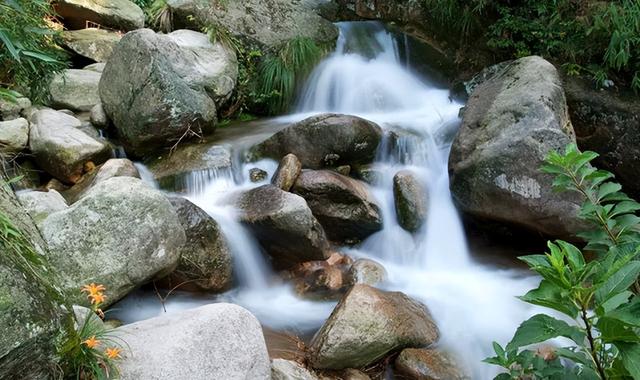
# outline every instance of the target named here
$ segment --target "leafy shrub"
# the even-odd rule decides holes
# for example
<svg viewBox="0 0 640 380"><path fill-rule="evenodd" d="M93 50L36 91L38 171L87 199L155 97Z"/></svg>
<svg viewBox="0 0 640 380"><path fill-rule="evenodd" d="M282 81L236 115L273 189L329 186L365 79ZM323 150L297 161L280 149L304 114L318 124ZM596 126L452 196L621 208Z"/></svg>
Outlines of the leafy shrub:
<svg viewBox="0 0 640 380"><path fill-rule="evenodd" d="M592 224L593 229L580 235L588 241L584 249L596 253L597 258L587 263L580 248L563 241L548 242L549 253L520 258L542 277L541 285L520 298L525 302L553 309L574 322L570 324L545 314L539 314L522 323L509 343L504 348L494 342L495 357L485 359L489 363L504 367L508 372L498 375L498 379L640 379L640 303L638 277L640 273L640 218L634 214L640 209L639 204L620 191L622 186L612 181L613 175L606 171L596 169L589 163L598 156L593 152L580 153L572 144L563 155L553 152L548 156L542 170L555 176L554 189L578 192L585 199L579 216ZM544 356L524 347L558 337L568 338L573 345L554 349L552 353Z"/></svg>
<svg viewBox="0 0 640 380"><path fill-rule="evenodd" d="M148 19L151 25L158 30L162 32L169 33L174 29L173 20L173 12L165 0L155 0L147 7Z"/></svg>
<svg viewBox="0 0 640 380"><path fill-rule="evenodd" d="M49 0L15 0L0 2L0 86L5 88L1 96L7 97L6 89L14 89L22 92L29 96L35 101L45 101L49 80L55 72L64 69L66 56L56 43L59 37L57 32L51 29L48 24L52 18L52 10Z"/></svg>

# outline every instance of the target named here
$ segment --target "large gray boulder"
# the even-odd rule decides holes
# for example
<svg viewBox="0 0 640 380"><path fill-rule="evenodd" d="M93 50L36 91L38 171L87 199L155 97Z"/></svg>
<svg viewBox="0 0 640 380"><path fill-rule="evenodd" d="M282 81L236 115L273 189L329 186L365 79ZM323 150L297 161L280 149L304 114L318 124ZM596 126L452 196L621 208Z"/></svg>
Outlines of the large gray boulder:
<svg viewBox="0 0 640 380"><path fill-rule="evenodd" d="M43 191L33 191L29 190L16 192L16 194L20 202L29 215L37 225L40 225L50 214L67 209L68 205L65 199L58 191L52 189L45 192Z"/></svg>
<svg viewBox="0 0 640 380"><path fill-rule="evenodd" d="M11 248L4 244L0 245L0 322L0 378L10 380L30 379L39 380L47 380L51 378L52 369L56 366L56 343L63 333L60 303L61 297L54 287L58 281L45 259L46 245L33 222L17 200L9 186L3 185L0 188L0 212L7 217L1 224L3 231L10 226L6 223L10 220L14 230L19 230L23 237L18 245ZM19 239L12 237L13 241L17 243Z"/></svg>
<svg viewBox="0 0 640 380"><path fill-rule="evenodd" d="M248 311L235 304L213 304L190 310L151 319L120 327L113 333L125 342L123 360L118 362L121 380L159 380L163 379L182 380L204 380L208 379L243 380L249 379L262 380L270 380L270 362L262 330L259 321Z"/></svg>
<svg viewBox="0 0 640 380"><path fill-rule="evenodd" d="M290 153L296 155L304 168L318 169L328 166L363 164L371 163L374 159L383 134L381 128L376 124L361 118L353 116L334 114L324 114L308 118L292 125L278 132L263 142L259 143L251 149L251 154L257 157L268 157L278 160Z"/></svg>
<svg viewBox="0 0 640 380"><path fill-rule="evenodd" d="M277 358L272 360L271 367L271 380L320 380L320 378L300 364L292 360L278 359Z"/></svg>
<svg viewBox="0 0 640 380"><path fill-rule="evenodd" d="M25 97L19 96L15 101L11 101L7 99L0 98L0 120L4 120L4 121L16 119L20 117L24 110L29 109L32 105L30 100Z"/></svg>
<svg viewBox="0 0 640 380"><path fill-rule="evenodd" d="M55 10L58 15L63 18L64 24L70 29L74 30L86 28L88 23L92 23L102 26L127 31L144 27L145 15L141 8L134 3L128 0L60 0L55 3Z"/></svg>
<svg viewBox="0 0 640 380"><path fill-rule="evenodd" d="M296 37L308 37L321 44L332 44L338 36L337 29L332 23L319 16L316 11L317 1L307 1L293 2L285 0L226 0L223 5L214 4L207 0L168 0L167 3L174 16L174 21L181 27L201 27L209 25L215 25L248 42L266 47L277 47Z"/></svg>
<svg viewBox="0 0 640 380"><path fill-rule="evenodd" d="M79 55L90 59L97 62L106 62L109 58L122 36L121 34L103 29L93 28L88 28L84 29L64 31L62 34L64 45L72 51Z"/></svg>
<svg viewBox="0 0 640 380"><path fill-rule="evenodd" d="M63 191L62 194L69 204L72 204L84 196L93 186L110 178L117 177L126 177L141 178L139 173L132 161L124 158L113 158L108 160L103 164L86 173L80 180L71 187Z"/></svg>
<svg viewBox="0 0 640 380"><path fill-rule="evenodd" d="M427 213L428 201L426 189L417 177L411 171L405 170L401 170L393 177L393 191L396 214L399 224L406 230L410 232L415 232L423 226L427 218Z"/></svg>
<svg viewBox="0 0 640 380"><path fill-rule="evenodd" d="M382 229L382 218L380 209L365 183L329 170L302 170L291 191L304 198L315 216L320 222L331 240L342 242L352 242L359 241Z"/></svg>
<svg viewBox="0 0 640 380"><path fill-rule="evenodd" d="M7 153L16 153L25 149L27 145L29 136L29 122L23 118L19 118L0 122L0 151Z"/></svg>
<svg viewBox="0 0 640 380"><path fill-rule="evenodd" d="M303 198L297 195L286 192L272 185L264 185L257 188L241 193L233 201L234 205L240 210L240 221L250 229L261 245L270 255L273 259L275 266L279 268L288 268L295 264L307 261L323 260L329 257L329 245L324 231Z"/></svg>
<svg viewBox="0 0 640 380"><path fill-rule="evenodd" d="M173 196L169 198L176 211L181 224L185 231L187 242L181 249L182 253L178 266L171 275L171 279L177 284L188 282L202 290L215 291L219 292L228 289L232 283L232 256L224 236L217 222L203 210L184 197Z"/></svg>
<svg viewBox="0 0 640 380"><path fill-rule="evenodd" d="M539 171L544 159L550 150L563 150L566 145L576 141L569 117L562 84L554 66L540 57L532 56L514 61L475 88L464 110L462 124L453 143L449 160L449 167L452 193L462 211L479 218L517 225L552 236L569 237L581 229L577 214L579 207L576 195L553 192L551 184L554 177Z"/></svg>
<svg viewBox="0 0 640 380"><path fill-rule="evenodd" d="M313 368L328 369L361 368L381 359L390 352L404 348L429 346L439 339L438 329L425 306L411 299L402 293L382 291L367 285L356 284L342 299L323 326L315 335L310 346L310 363Z"/></svg>
<svg viewBox="0 0 640 380"><path fill-rule="evenodd" d="M68 69L56 74L53 78L49 86L49 91L52 105L56 108L63 108L75 111L90 111L96 104L100 103L100 98L98 92L98 87L100 80L101 74L97 72L89 70Z"/></svg>
<svg viewBox="0 0 640 380"><path fill-rule="evenodd" d="M111 154L111 149L109 145L95 139L78 129L82 124L78 119L67 114L49 109L34 110L29 117L30 125L29 147L38 165L56 178L67 183L74 183L79 180L85 163L91 161L95 164L99 164L107 160Z"/></svg>
<svg viewBox="0 0 640 380"><path fill-rule="evenodd" d="M125 147L130 153L140 156L162 147L169 147L182 139L213 132L216 125L216 107L229 97L235 86L238 71L235 53L220 43L212 44L204 34L192 31L182 30L165 35L156 33L147 28L126 34L118 45L104 68L99 90L103 108L116 128Z"/></svg>
<svg viewBox="0 0 640 380"><path fill-rule="evenodd" d="M65 210L49 215L40 225L40 230L49 247L49 261L56 271L61 274L63 288L72 299L80 301L79 287L91 282L103 284L107 289L107 305L112 304L132 290L157 276L169 274L178 263L181 248L185 242L185 234L173 207L162 193L150 188L137 178L125 177L113 177L97 184L80 200Z"/></svg>

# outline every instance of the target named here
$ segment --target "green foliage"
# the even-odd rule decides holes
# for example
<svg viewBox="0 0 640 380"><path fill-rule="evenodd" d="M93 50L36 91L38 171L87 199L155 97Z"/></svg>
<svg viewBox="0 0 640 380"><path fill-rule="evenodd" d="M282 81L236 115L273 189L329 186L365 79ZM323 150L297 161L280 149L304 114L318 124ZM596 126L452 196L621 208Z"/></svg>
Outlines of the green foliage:
<svg viewBox="0 0 640 380"><path fill-rule="evenodd" d="M150 4L150 0L132 0L133 4L134 3L144 10Z"/></svg>
<svg viewBox="0 0 640 380"><path fill-rule="evenodd" d="M148 6L147 11L149 23L156 29L162 32L169 33L174 29L173 20L173 12L165 0L153 0L153 2Z"/></svg>
<svg viewBox="0 0 640 380"><path fill-rule="evenodd" d="M635 214L640 205L621 192L621 186L614 182L612 173L596 169L589 163L598 156L593 152L580 152L571 144L562 155L555 152L550 153L542 170L556 176L553 186L556 190L578 192L585 199L579 215L595 228L581 235L588 243L584 249L598 253L595 260L587 261L579 248L564 241L548 242L549 252L543 255L533 255L520 258L542 277L539 287L519 298L526 302L552 309L564 315L572 324L541 313L522 323L506 347L494 344L495 356L484 361L504 367L507 372L499 375L498 379L640 379L640 300L638 282L640 271L640 219ZM573 345L556 349L551 357L544 357L524 347L558 337L568 338Z"/></svg>
<svg viewBox="0 0 640 380"><path fill-rule="evenodd" d="M610 77L614 77L623 84L640 92L640 2L636 0L523 0L519 1L505 0L490 1L486 0L421 0L440 26L464 39L474 35L474 41L485 38L488 46L505 58L525 56L535 54L570 65L572 74L587 73L601 86Z"/></svg>
<svg viewBox="0 0 640 380"><path fill-rule="evenodd" d="M47 86L52 75L56 72L64 69L66 56L56 43L58 39L58 33L51 29L47 23L52 17L52 9L49 0L2 0L0 4L0 87L6 88L2 93L3 98L7 96L6 89L16 89L25 93L37 102L46 100Z"/></svg>
<svg viewBox="0 0 640 380"><path fill-rule="evenodd" d="M286 111L293 99L297 88L323 56L323 51L312 39L304 37L298 37L287 42L278 50L277 54L271 54L265 57L259 66L258 77L259 82L258 91L267 105L269 113L276 114Z"/></svg>

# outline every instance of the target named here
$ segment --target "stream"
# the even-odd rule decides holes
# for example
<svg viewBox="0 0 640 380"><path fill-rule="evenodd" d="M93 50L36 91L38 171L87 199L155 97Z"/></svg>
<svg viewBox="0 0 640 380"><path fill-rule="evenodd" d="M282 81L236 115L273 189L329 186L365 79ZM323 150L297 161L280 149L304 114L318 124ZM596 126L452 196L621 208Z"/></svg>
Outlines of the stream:
<svg viewBox="0 0 640 380"><path fill-rule="evenodd" d="M284 125L318 113L332 112L356 115L375 122L389 133L380 148L374 166L378 176L371 188L383 214L384 228L355 247L344 247L341 251L355 258L370 258L383 264L390 277L380 288L404 292L428 306L442 333L440 348L454 353L473 379L491 379L497 371L496 367L485 364L481 360L493 354L491 343L495 341L504 344L509 341L520 322L534 314L536 309L515 298L537 285L538 279L517 269L504 269L478 262L469 250L463 226L450 194L447 162L450 146L460 123L458 115L463 104L451 100L449 90L412 71L406 60L408 45L400 43L403 38L386 30L382 24L371 22L338 23L341 32L335 51L316 67L301 91L293 114L273 120L261 121L261 125L272 133ZM194 173L188 181L189 193L185 196L206 211L219 223L233 254L238 287L222 295L196 295L184 292L174 292L163 305L151 290L139 290L115 305L111 316L128 323L160 315L164 310L171 312L214 302L233 302L248 308L269 328L309 335L319 328L335 306L335 302L314 302L297 297L290 285L277 278L262 254L256 241L237 221L234 209L219 205L229 194L265 184L249 182L248 170L257 166L272 175L278 164L268 160L244 164L238 157L233 172ZM393 175L403 169L410 169L428 186L428 220L420 231L412 235L401 228L396 219L393 195ZM143 179L152 184L152 175L139 165ZM237 149L248 141L236 145L233 138L226 141ZM255 139L265 138L269 134L260 134Z"/></svg>

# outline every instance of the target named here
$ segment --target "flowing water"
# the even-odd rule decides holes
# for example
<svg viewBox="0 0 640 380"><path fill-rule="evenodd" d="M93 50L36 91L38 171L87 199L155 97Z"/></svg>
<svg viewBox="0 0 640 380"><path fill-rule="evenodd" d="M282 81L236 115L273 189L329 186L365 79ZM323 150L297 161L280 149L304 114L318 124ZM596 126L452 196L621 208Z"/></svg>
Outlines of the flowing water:
<svg viewBox="0 0 640 380"><path fill-rule="evenodd" d="M456 354L474 379L490 379L497 372L495 368L480 362L492 353L491 343L495 340L503 344L510 339L518 324L535 312L532 308L515 298L534 286L537 280L514 270L502 270L474 262L468 248L464 231L449 191L447 160L451 142L459 123L458 113L462 105L450 99L448 90L438 88L426 79L412 72L398 46L398 40L380 24L368 22L338 24L341 32L336 51L321 63L311 75L299 98L296 113L278 121L295 121L319 112L335 112L357 115L376 122L388 132L374 165L378 177L371 190L381 207L385 228L356 247L342 250L354 257L367 257L382 262L389 274L389 280L381 287L404 292L428 305L442 333L441 347ZM258 166L273 174L276 162L266 160L257 163L239 164L241 175L222 175L208 178L204 186L198 186L187 196L219 222L233 252L240 288L215 298L215 301L236 302L252 310L266 326L281 329L294 329L303 332L319 328L336 303L307 301L297 298L291 288L273 275L253 238L236 220L233 209L219 205L219 200L233 192L261 185L248 182L248 168ZM428 189L428 219L421 231L411 235L399 226L396 219L392 190L393 175L404 168L413 171ZM120 304L118 317L128 321L146 318L161 312L161 306L151 297L145 294L130 297ZM165 305L170 311L212 302L212 296L196 298L179 292Z"/></svg>

